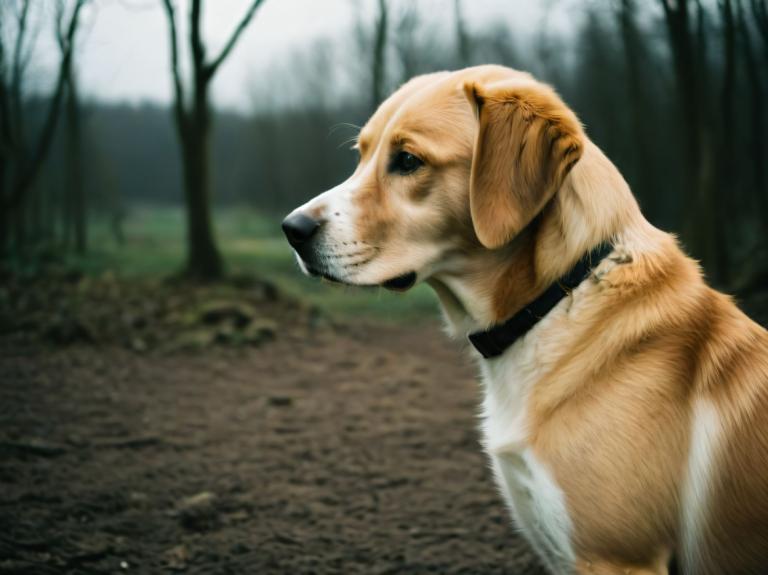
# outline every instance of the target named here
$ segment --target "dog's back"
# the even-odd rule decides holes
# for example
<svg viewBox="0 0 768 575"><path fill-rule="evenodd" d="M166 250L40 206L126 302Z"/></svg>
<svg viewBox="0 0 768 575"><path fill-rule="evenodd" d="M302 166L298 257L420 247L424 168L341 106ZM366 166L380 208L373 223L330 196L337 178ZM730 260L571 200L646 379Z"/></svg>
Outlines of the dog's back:
<svg viewBox="0 0 768 575"><path fill-rule="evenodd" d="M705 336L698 351L699 361L696 371L699 397L689 457L688 494L701 497L698 507L687 514L693 521L684 535L701 539L695 549L686 549L683 541L681 562L688 572L705 574L724 573L768 573L768 333L744 315L723 295L712 292L712 305L702 310L706 317Z"/></svg>

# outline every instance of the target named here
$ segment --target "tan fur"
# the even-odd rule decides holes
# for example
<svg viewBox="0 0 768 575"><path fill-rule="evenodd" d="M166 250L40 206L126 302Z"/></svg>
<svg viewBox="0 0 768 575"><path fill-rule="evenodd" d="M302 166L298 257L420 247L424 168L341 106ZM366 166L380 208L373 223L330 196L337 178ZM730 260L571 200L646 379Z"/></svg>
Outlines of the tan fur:
<svg viewBox="0 0 768 575"><path fill-rule="evenodd" d="M683 332L689 309L661 315L655 308L686 289L691 279L685 269L687 263L670 243L668 267L650 271L658 277L645 283L646 277L633 278L633 283L602 287L601 305L580 319L577 330L570 329L561 343L568 352L553 365L531 396L532 424L531 442L540 457L549 463L568 498L574 524L574 543L579 556L589 559L615 559L626 565L641 566L665 552L670 552L674 544L678 518L677 492L684 469L690 422L686 406L690 396L688 362L683 360L690 340Z"/></svg>
<svg viewBox="0 0 768 575"><path fill-rule="evenodd" d="M486 87L471 82L464 87L467 97L477 110L479 125L472 166L469 195L471 213L477 235L484 246L491 249L499 248L518 235L542 209L560 187L564 178L582 154L583 140L582 130L576 118L551 89L534 82L514 80Z"/></svg>
<svg viewBox="0 0 768 575"><path fill-rule="evenodd" d="M501 322L526 305L598 243L611 240L615 249L559 311L541 323L534 364L537 377L527 400L526 444L551 473L563 493L573 529L571 539L579 574L666 574L669 558L696 561L695 574L755 574L768 572L768 333L740 312L730 299L705 285L698 266L681 251L673 237L652 227L643 217L627 185L615 167L587 137L573 113L550 88L519 72L494 65L424 76L409 82L384 103L360 133L361 162L355 174L356 242L375 247L377 255L342 282L371 284L413 270L436 289L452 332L458 336ZM696 510L686 498L696 419L696 405L713 406L721 437L707 464L709 498ZM392 154L401 149L419 156L426 165L410 176L396 176L386 170ZM683 518L700 511L701 533L690 534ZM304 208L323 215L325 199ZM500 445L498 455L517 447Z"/></svg>

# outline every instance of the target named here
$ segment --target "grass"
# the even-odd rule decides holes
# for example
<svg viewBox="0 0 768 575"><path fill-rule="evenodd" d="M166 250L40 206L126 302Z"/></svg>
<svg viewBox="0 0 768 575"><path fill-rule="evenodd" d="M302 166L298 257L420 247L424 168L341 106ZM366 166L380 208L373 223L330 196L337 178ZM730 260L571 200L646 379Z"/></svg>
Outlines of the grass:
<svg viewBox="0 0 768 575"><path fill-rule="evenodd" d="M339 286L303 276L296 265L291 251L280 230L280 218L268 216L247 208L218 209L215 215L217 238L229 272L254 275L271 281L284 291L333 315L347 318L365 316L387 321L398 322L433 316L437 309L436 298L427 286L419 285L404 295L380 289L364 289ZM124 222L125 242L121 245L115 239L106 220L94 219L90 229L90 250L86 257L71 257L68 263L88 274L98 274L110 271L122 278L158 278L170 275L181 269L184 261L184 214L180 208L145 206L132 208Z"/></svg>

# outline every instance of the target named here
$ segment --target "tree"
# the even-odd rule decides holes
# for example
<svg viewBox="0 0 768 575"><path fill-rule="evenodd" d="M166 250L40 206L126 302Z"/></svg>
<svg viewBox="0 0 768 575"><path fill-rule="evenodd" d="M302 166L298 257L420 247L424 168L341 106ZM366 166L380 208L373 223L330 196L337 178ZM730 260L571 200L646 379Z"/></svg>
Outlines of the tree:
<svg viewBox="0 0 768 575"><path fill-rule="evenodd" d="M60 34L61 56L53 92L47 103L42 127L34 142L27 142L27 131L24 124L23 99L25 70L30 56L26 50L31 0L22 0L17 15L14 48L9 55L0 36L0 256L7 252L11 225L15 220L17 227L23 226L23 218L19 216L23 203L34 184L51 147L59 116L66 83L67 71L70 67L80 14L87 0L76 0L67 19L62 6L61 21L56 21L56 33ZM7 4L0 9L7 10Z"/></svg>
<svg viewBox="0 0 768 575"><path fill-rule="evenodd" d="M753 17L757 28L762 38L766 63L768 63L768 0L750 0L750 3Z"/></svg>
<svg viewBox="0 0 768 575"><path fill-rule="evenodd" d="M210 149L211 114L209 98L209 87L216 73L229 55L254 16L263 0L254 0L217 56L209 60L206 54L206 47L202 37L201 23L203 0L192 0L190 12L190 27L189 40L192 74L189 99L186 94L179 67L179 48L174 5L172 0L163 0L169 27L171 69L174 91L174 116L182 154L185 200L187 215L187 260L184 272L188 278L210 280L223 276L223 263L215 241L210 210Z"/></svg>
<svg viewBox="0 0 768 575"><path fill-rule="evenodd" d="M66 91L65 106L65 118L67 142L66 151L66 191L64 205L64 235L65 243L69 243L71 233L76 253L83 254L87 249L87 210L85 190L83 179L83 167L81 113L76 82L74 46L69 46L66 40L65 19L65 0L59 0L57 5L56 34L61 54L70 49L73 54L67 59L64 74Z"/></svg>
<svg viewBox="0 0 768 575"><path fill-rule="evenodd" d="M750 127L750 141L751 157L750 162L752 166L755 190L757 190L757 206L762 216L761 226L768 229L768 189L766 189L766 149L764 137L765 119L763 107L764 103L764 93L763 83L760 72L760 66L752 42L752 35L745 17L745 9L742 5L742 0L737 0L738 27L741 47L749 84L750 102L750 109L752 116L752 120ZM766 21L766 47L768 47L768 6L763 2L763 8ZM753 6L758 7L758 3L753 0ZM755 12L756 20L760 12Z"/></svg>
<svg viewBox="0 0 768 575"><path fill-rule="evenodd" d="M707 67L705 14L701 3L697 1L696 28L692 26L688 0L659 0L664 11L677 88L678 104L681 116L685 147L684 151L685 201L689 215L683 220L682 237L695 256L702 259L710 277L719 282L725 273L726 261L726 246L722 224L717 223L718 202L716 180L711 170L714 163L713 142L711 120L714 115L709 109L707 98Z"/></svg>
<svg viewBox="0 0 768 575"><path fill-rule="evenodd" d="M723 73L720 100L720 115L719 148L717 156L719 160L718 179L718 190L721 199L717 207L726 210L720 213L730 213L736 205L732 198L737 194L736 183L736 175L737 171L735 147L736 143L736 132L734 108L734 104L736 85L735 77L736 71L736 30L733 7L731 0L720 0L719 5L723 29L722 33L723 39ZM726 282L728 278L728 270L727 253L725 249L718 250L720 260L717 266L721 281Z"/></svg>
<svg viewBox="0 0 768 575"><path fill-rule="evenodd" d="M385 95L386 71L386 54L388 27L388 8L386 0L378 0L378 10L375 27L372 57L371 109L374 111L383 100Z"/></svg>
<svg viewBox="0 0 768 575"><path fill-rule="evenodd" d="M634 144L634 160L631 164L631 171L640 194L647 198L650 194L649 175L648 171L651 164L646 134L646 120L648 112L644 104L647 99L645 91L645 78L643 72L643 63L644 51L642 39L636 21L636 12L637 8L635 0L621 0L616 16L624 50L624 60L628 83L629 110L631 118L631 126Z"/></svg>
<svg viewBox="0 0 768 575"><path fill-rule="evenodd" d="M461 66L465 67L469 65L471 61L471 44L469 35L467 31L462 11L461 0L454 0L454 14L456 34L457 44L458 59Z"/></svg>

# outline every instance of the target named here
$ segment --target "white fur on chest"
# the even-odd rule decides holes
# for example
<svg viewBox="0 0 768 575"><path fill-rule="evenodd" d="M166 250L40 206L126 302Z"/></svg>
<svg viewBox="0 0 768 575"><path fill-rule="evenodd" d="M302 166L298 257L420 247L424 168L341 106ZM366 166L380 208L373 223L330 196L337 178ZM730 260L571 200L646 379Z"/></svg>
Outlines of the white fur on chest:
<svg viewBox="0 0 768 575"><path fill-rule="evenodd" d="M547 330L555 328L550 322L567 313L569 303L566 298L528 334L512 346L499 358L481 362L485 395L482 414L482 429L485 447L490 457L497 482L512 512L514 520L551 572L557 574L572 573L575 560L570 540L572 529L563 494L546 465L535 456L528 443L528 401L531 390L543 376L554 358L544 350Z"/></svg>

